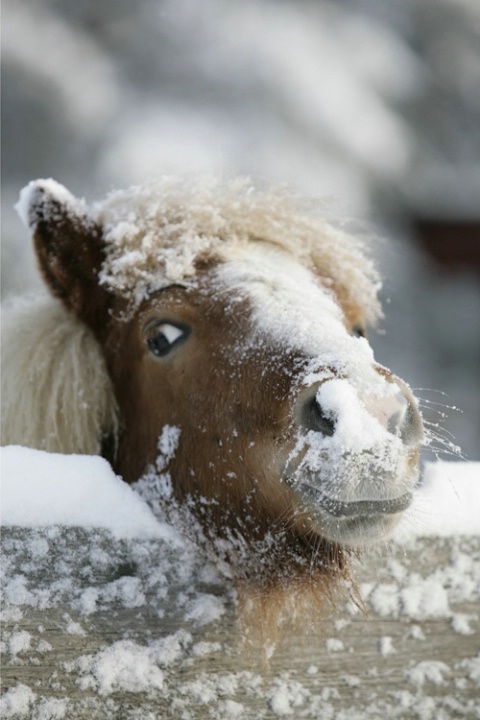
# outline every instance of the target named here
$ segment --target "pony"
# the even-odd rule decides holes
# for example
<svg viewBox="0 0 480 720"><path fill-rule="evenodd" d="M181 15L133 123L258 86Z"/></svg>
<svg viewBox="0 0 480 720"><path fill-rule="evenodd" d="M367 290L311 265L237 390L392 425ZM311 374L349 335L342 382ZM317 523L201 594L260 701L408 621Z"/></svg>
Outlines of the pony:
<svg viewBox="0 0 480 720"><path fill-rule="evenodd" d="M18 302L5 312L3 351L3 442L22 444L58 452L103 454L122 478L145 494L152 506L193 530L195 537L228 561L235 580L268 596L295 586L323 599L340 579L348 576L349 559L357 550L387 537L409 505L418 476L418 457L423 438L422 420L414 397L406 383L375 361L366 330L382 316L378 293L381 283L368 242L352 236L320 217L315 203L281 189L257 190L246 179L223 182L169 178L111 193L102 201L89 206L52 179L31 182L21 193L16 209L32 234L38 264L49 294Z"/></svg>

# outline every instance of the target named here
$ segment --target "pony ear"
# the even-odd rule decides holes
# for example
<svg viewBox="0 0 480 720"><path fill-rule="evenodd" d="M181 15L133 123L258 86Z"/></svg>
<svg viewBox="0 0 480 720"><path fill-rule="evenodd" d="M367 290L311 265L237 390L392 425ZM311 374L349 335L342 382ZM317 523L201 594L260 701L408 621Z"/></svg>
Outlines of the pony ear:
<svg viewBox="0 0 480 720"><path fill-rule="evenodd" d="M76 198L65 188L53 180L38 180L32 182L21 191L19 201L15 207L25 225L31 229L38 262L45 280L51 292L62 301L65 306L82 320L97 334L105 325L112 299L108 291L99 284L99 274L105 255L101 228L88 213L85 202Z"/></svg>

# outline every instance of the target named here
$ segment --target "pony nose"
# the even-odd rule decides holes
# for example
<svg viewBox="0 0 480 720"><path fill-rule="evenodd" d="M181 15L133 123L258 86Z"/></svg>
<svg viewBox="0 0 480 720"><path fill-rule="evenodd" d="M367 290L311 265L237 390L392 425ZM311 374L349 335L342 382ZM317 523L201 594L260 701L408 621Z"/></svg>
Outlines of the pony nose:
<svg viewBox="0 0 480 720"><path fill-rule="evenodd" d="M326 436L333 436L335 429L335 421L330 417L328 417L322 409L315 396L308 398L303 404L301 415L301 425L307 430L312 430L320 433Z"/></svg>
<svg viewBox="0 0 480 720"><path fill-rule="evenodd" d="M371 415L390 433L400 438L406 447L418 444L423 436L423 426L420 414L416 406L413 396L407 387L395 378L391 381L398 385L398 393L385 397L364 399L362 403L367 411ZM322 407L318 399L316 388L314 393L301 401L300 424L305 430L318 432L327 437L332 437L335 433L337 421L335 414Z"/></svg>

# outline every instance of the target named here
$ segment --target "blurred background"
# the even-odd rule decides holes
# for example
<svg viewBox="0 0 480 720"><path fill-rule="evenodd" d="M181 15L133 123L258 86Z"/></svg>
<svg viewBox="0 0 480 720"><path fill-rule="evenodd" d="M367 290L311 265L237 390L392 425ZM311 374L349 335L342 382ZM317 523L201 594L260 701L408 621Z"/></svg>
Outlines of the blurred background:
<svg viewBox="0 0 480 720"><path fill-rule="evenodd" d="M12 209L21 188L32 178L53 177L90 202L112 190L165 173L203 172L227 175L245 174L264 183L289 183L303 193L325 198L329 214L345 220L352 227L387 239L379 245L386 319L371 339L378 360L408 380L427 407L427 418L434 423L441 420L446 438L454 437L468 460L480 460L480 2L474 0L102 0L4 0L2 37L2 294L3 298L38 284L28 235Z"/></svg>

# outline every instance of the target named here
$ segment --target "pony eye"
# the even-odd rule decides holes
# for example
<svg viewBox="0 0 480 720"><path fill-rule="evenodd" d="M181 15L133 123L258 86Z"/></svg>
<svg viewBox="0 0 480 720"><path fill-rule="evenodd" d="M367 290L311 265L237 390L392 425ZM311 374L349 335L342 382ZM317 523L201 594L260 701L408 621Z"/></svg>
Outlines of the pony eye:
<svg viewBox="0 0 480 720"><path fill-rule="evenodd" d="M156 325L148 331L147 345L151 353L157 357L163 357L167 355L171 349L189 334L189 329L168 323L164 323Z"/></svg>
<svg viewBox="0 0 480 720"><path fill-rule="evenodd" d="M360 325L356 325L352 328L351 335L355 337L360 337L364 338L366 337L366 333L365 329L361 326Z"/></svg>

